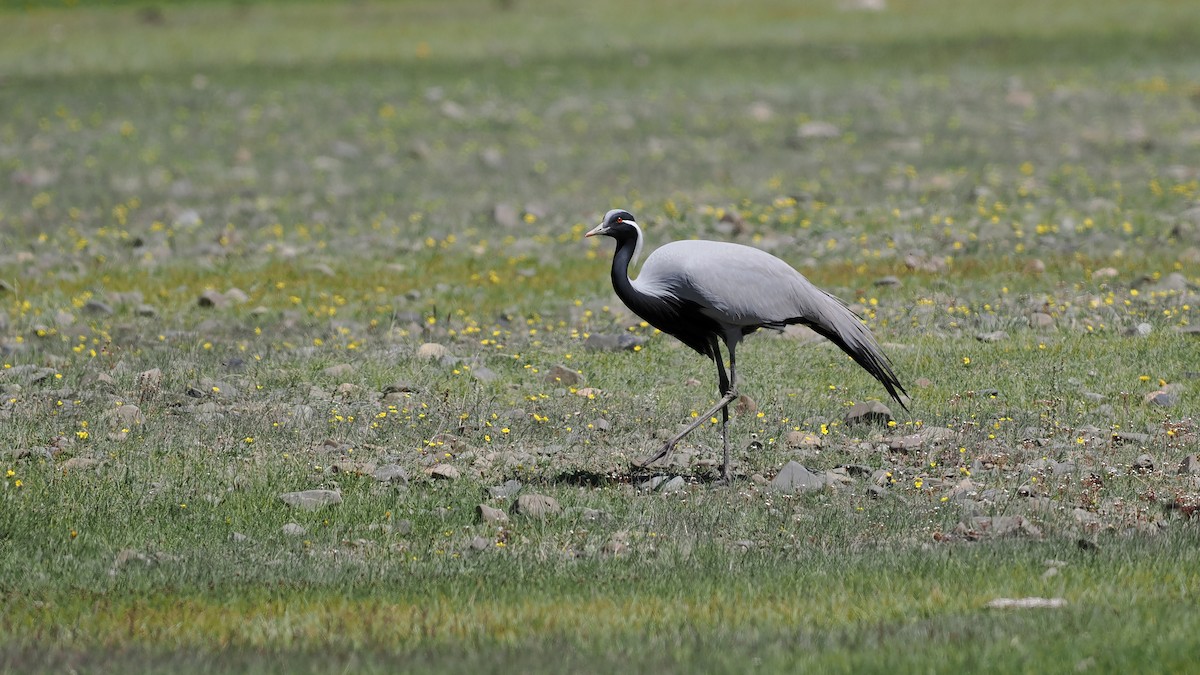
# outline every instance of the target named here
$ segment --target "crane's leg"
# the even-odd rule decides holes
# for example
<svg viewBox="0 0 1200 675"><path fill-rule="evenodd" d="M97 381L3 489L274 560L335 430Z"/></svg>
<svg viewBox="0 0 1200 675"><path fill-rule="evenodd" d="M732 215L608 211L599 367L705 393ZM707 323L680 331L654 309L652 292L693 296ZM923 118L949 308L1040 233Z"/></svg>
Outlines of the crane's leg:
<svg viewBox="0 0 1200 675"><path fill-rule="evenodd" d="M694 419L686 428L666 442L657 454L640 460L635 460L631 463L638 468L644 468L668 456L677 443L705 422L712 418L719 410L723 414L724 462L722 471L724 480L730 479L727 429L728 405L739 396L725 370L719 347L714 337L710 349L718 369L719 387L722 397L710 410ZM731 368L733 354L731 349Z"/></svg>
<svg viewBox="0 0 1200 675"><path fill-rule="evenodd" d="M732 483L732 475L730 467L730 458L728 428L728 421L729 417L728 404L739 396L736 385L736 371L735 358L736 342L727 342L730 360L729 373L729 378L723 387L724 398L729 400L721 410L722 414L723 459L722 472L722 482ZM724 369L719 367L721 379L724 380ZM720 360L717 365L720 366Z"/></svg>

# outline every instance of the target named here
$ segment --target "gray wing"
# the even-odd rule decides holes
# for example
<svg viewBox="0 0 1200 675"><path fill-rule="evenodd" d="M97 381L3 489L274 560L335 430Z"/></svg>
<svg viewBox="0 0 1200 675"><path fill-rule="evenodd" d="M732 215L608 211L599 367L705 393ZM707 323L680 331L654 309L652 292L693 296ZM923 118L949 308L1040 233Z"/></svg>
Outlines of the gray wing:
<svg viewBox="0 0 1200 675"><path fill-rule="evenodd" d="M747 333L759 327L781 328L785 325L799 323L808 326L837 345L884 385L892 397L903 405L899 393L906 393L892 370L890 362L867 327L842 301L817 287L784 261L760 249L729 243L705 241L678 241L659 248L645 262L637 284L651 292L668 289L681 299L695 303L705 315L727 327L738 327Z"/></svg>

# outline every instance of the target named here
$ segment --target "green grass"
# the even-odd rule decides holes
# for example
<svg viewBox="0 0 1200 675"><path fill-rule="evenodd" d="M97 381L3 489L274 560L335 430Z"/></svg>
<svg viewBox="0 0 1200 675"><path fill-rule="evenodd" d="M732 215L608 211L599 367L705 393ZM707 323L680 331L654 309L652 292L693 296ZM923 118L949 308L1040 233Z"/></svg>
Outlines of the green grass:
<svg viewBox="0 0 1200 675"><path fill-rule="evenodd" d="M1185 671L1197 658L1197 479L1175 473L1183 457L1199 451L1194 327L1199 304L1200 31L1186 3L889 2L885 12L844 11L835 3L679 3L161 3L154 12L135 4L5 3L0 16L0 468L0 667L7 671L691 671L1115 671ZM846 408L885 392L830 345L756 334L739 350L740 387L757 405L732 423L740 478L732 488L709 484L720 433L702 427L666 474L688 478L681 493L641 491L628 463L714 400L712 366L625 311L607 283L610 243L581 239L607 208L630 207L654 244L697 235L764 246L857 307L884 344L914 400L893 429L845 426ZM864 476L818 494L782 495L763 484L791 459L822 472L848 463L892 472L882 499ZM501 527L476 522L476 505L511 506L486 491L510 478L562 502L563 514L543 521L515 516ZM288 508L278 494L317 487L340 490L344 503L312 513ZM648 339L638 352L592 352L585 338L629 332ZM938 426L952 431L944 443L903 453L887 443ZM993 610L993 598L1065 598L1059 609ZM990 536L976 517L1022 517L1022 532ZM406 488L376 482L370 471L389 462L408 470ZM200 308L201 293L238 288L247 301ZM422 342L445 344L458 360L442 363L415 356ZM558 363L583 373L575 386L544 378ZM433 481L425 472L436 461L455 466L459 480ZM813 120L835 125L832 138L805 137L799 130ZM820 450L788 447L795 431L822 437ZM1163 386L1178 398L1169 408L1143 402ZM968 476L979 499L958 500L951 489ZM1034 310L1051 315L1052 327L1030 327ZM138 405L139 419L115 416L124 404Z"/></svg>

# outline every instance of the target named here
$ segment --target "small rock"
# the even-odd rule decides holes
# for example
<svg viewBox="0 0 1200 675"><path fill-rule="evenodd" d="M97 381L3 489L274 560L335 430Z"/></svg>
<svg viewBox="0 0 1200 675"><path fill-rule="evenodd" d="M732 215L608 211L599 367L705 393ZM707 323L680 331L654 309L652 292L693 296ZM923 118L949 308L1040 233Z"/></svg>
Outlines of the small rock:
<svg viewBox="0 0 1200 675"><path fill-rule="evenodd" d="M470 546L473 551L483 551L491 548L493 544L489 539L480 536L476 536L472 538Z"/></svg>
<svg viewBox="0 0 1200 675"><path fill-rule="evenodd" d="M100 463L100 460L88 457L74 457L67 460L62 464L61 469L64 473L71 471L81 471L97 467Z"/></svg>
<svg viewBox="0 0 1200 675"><path fill-rule="evenodd" d="M847 425L868 424L886 425L894 419L892 413L888 407L879 401L871 401L862 403L858 403L851 407L844 417L844 421Z"/></svg>
<svg viewBox="0 0 1200 675"><path fill-rule="evenodd" d="M450 351L446 346L436 343L424 343L416 350L416 357L425 360L439 360L450 355Z"/></svg>
<svg viewBox="0 0 1200 675"><path fill-rule="evenodd" d="M797 130L797 137L801 139L832 139L837 138L842 134L838 127L831 123L822 121L811 121L800 125Z"/></svg>
<svg viewBox="0 0 1200 675"><path fill-rule="evenodd" d="M1024 273L1038 275L1043 274L1046 270L1046 265L1041 259L1033 259L1028 261L1024 267Z"/></svg>
<svg viewBox="0 0 1200 675"><path fill-rule="evenodd" d="M455 480L460 477L460 473L458 469L451 465L443 463L439 463L427 470L431 478L443 480Z"/></svg>
<svg viewBox="0 0 1200 675"><path fill-rule="evenodd" d="M643 345L646 341L645 337L624 333L626 334L612 335L592 334L587 337L584 343L585 348L596 351L631 351Z"/></svg>
<svg viewBox="0 0 1200 675"><path fill-rule="evenodd" d="M1179 398L1174 394L1164 390L1159 390L1147 394L1143 399L1146 404L1162 407L1171 407L1177 404Z"/></svg>
<svg viewBox="0 0 1200 675"><path fill-rule="evenodd" d="M548 384L557 384L565 386L572 386L580 383L581 378L578 372L563 365L555 365L545 374L544 379Z"/></svg>
<svg viewBox="0 0 1200 675"><path fill-rule="evenodd" d="M525 517L538 518L545 518L551 515L558 514L561 510L561 506L555 498L538 494L525 494L518 497L513 506L514 513Z"/></svg>
<svg viewBox="0 0 1200 675"><path fill-rule="evenodd" d="M226 291L223 295L226 301L236 305L244 304L248 302L250 298L244 291L236 287L232 287Z"/></svg>
<svg viewBox="0 0 1200 675"><path fill-rule="evenodd" d="M1055 325L1055 319L1049 314L1042 312L1033 312L1029 318L1029 323L1030 327L1035 329L1050 328Z"/></svg>
<svg viewBox="0 0 1200 675"><path fill-rule="evenodd" d="M514 479L510 479L501 485L489 487L488 492L492 498L507 499L515 496L522 488L522 483Z"/></svg>
<svg viewBox="0 0 1200 675"><path fill-rule="evenodd" d="M477 380L485 383L494 381L498 378L498 374L485 366L479 366L471 369L471 375Z"/></svg>
<svg viewBox="0 0 1200 675"><path fill-rule="evenodd" d="M978 334L976 338L978 341L986 343L994 343L1009 339L1008 333L1002 330L1001 330L991 332Z"/></svg>
<svg viewBox="0 0 1200 675"><path fill-rule="evenodd" d="M1067 601L1062 598L1053 598L1028 597L1015 599L1005 598L999 598L992 600L987 603L986 607L993 609L1019 609L1042 608L1059 608L1067 606Z"/></svg>
<svg viewBox="0 0 1200 675"><path fill-rule="evenodd" d="M143 424L143 417L139 407L131 404L127 404L118 407L107 412L103 417L113 420L123 426L128 427Z"/></svg>
<svg viewBox="0 0 1200 675"><path fill-rule="evenodd" d="M902 285L901 281L897 276L889 275L876 280L874 283L875 286L884 287L898 287Z"/></svg>
<svg viewBox="0 0 1200 675"><path fill-rule="evenodd" d="M219 309L225 307L228 303L224 295L214 289L208 289L201 294L197 302L200 307L211 308L215 308Z"/></svg>
<svg viewBox="0 0 1200 675"><path fill-rule="evenodd" d="M820 448L823 442L820 435L809 432L803 432L794 430L788 432L785 436L785 442L788 447L793 448Z"/></svg>
<svg viewBox="0 0 1200 675"><path fill-rule="evenodd" d="M484 504L477 505L477 515L480 522L491 524L498 524L507 523L509 519L507 513L500 509L493 508Z"/></svg>
<svg viewBox="0 0 1200 675"><path fill-rule="evenodd" d="M91 314L104 315L110 315L114 313L113 307L101 301L94 299L90 299L85 304L83 308L84 311Z"/></svg>
<svg viewBox="0 0 1200 675"><path fill-rule="evenodd" d="M1112 267L1103 267L1092 272L1092 279L1108 279L1117 277L1119 274L1118 270Z"/></svg>
<svg viewBox="0 0 1200 675"><path fill-rule="evenodd" d="M663 493L673 493L681 491L686 488L686 482L681 476L676 476L665 482L658 487L658 492Z"/></svg>
<svg viewBox="0 0 1200 675"><path fill-rule="evenodd" d="M163 373L161 369L156 368L140 372L136 377L137 384L144 394L156 393L161 387L163 379Z"/></svg>
<svg viewBox="0 0 1200 675"><path fill-rule="evenodd" d="M325 376L333 378L340 378L348 376L354 371L354 367L350 364L346 363L331 365L322 371Z"/></svg>
<svg viewBox="0 0 1200 675"><path fill-rule="evenodd" d="M517 207L509 203L502 202L496 204L493 208L492 216L495 223L503 227L510 228L516 228L522 223L521 215Z"/></svg>
<svg viewBox="0 0 1200 675"><path fill-rule="evenodd" d="M304 536L308 531L302 526L296 523L288 523L282 526L281 530L285 535L292 536Z"/></svg>
<svg viewBox="0 0 1200 675"><path fill-rule="evenodd" d="M279 498L286 504L293 507L311 511L317 510L324 507L342 503L342 498L340 492L324 489L315 489L281 494Z"/></svg>
<svg viewBox="0 0 1200 675"><path fill-rule="evenodd" d="M372 475L377 481L403 485L407 485L408 481L408 475L406 470L398 464L386 464L376 468Z"/></svg>
<svg viewBox="0 0 1200 675"><path fill-rule="evenodd" d="M235 531L231 533L230 538L231 541L237 543L248 543L251 541L249 537L242 533Z"/></svg>
<svg viewBox="0 0 1200 675"><path fill-rule="evenodd" d="M1114 432L1112 435L1112 441L1114 445L1132 444L1139 445L1145 445L1151 442L1151 436L1148 434L1133 432Z"/></svg>
<svg viewBox="0 0 1200 675"><path fill-rule="evenodd" d="M1148 454L1141 454L1132 463L1131 467L1134 471L1141 472L1149 472L1154 470L1155 464L1153 457Z"/></svg>
<svg viewBox="0 0 1200 675"><path fill-rule="evenodd" d="M1181 462L1177 473L1183 475L1200 475L1200 457L1196 454L1193 453L1186 456Z"/></svg>
<svg viewBox="0 0 1200 675"><path fill-rule="evenodd" d="M776 490L789 494L802 491L823 489L827 483L824 476L815 474L799 463L792 460L785 465L771 482L771 486Z"/></svg>

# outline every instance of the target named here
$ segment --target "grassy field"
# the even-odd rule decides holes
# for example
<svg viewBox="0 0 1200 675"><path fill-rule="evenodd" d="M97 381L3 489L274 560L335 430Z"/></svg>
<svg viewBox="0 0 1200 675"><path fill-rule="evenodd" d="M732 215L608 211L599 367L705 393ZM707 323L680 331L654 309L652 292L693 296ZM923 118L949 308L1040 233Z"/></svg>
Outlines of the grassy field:
<svg viewBox="0 0 1200 675"><path fill-rule="evenodd" d="M1200 334L1200 29L1187 2L890 0L881 11L853 2L517 2L0 4L0 523L0 668L6 672L245 671L280 672L615 671L1184 672L1200 658L1199 464ZM881 387L833 347L802 333L753 335L739 351L740 390L750 399L733 420L737 482L713 485L720 429L705 424L661 471L632 473L629 464L716 400L712 365L628 313L608 285L611 242L581 239L609 207L632 209L653 245L689 236L739 241L769 249L854 306L877 334L913 398L890 425L848 425L852 404L886 397ZM792 460L825 477L826 488L790 494L769 483ZM306 511L280 495L322 489L340 502ZM562 509L541 516L516 512L517 498L551 496ZM996 599L1047 598L1054 607L995 608ZM606 348L628 334L637 348Z"/></svg>

